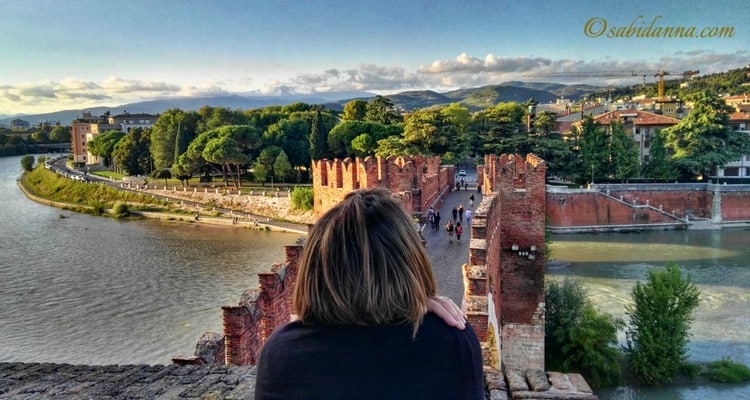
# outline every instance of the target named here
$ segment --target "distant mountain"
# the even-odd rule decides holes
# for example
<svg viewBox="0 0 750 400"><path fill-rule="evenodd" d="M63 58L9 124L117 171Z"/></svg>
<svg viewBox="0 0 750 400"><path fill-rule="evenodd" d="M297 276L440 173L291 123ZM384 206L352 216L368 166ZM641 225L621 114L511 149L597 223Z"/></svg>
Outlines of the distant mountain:
<svg viewBox="0 0 750 400"><path fill-rule="evenodd" d="M204 106L223 107L234 109L253 109L276 105L285 105L297 102L312 104L321 104L334 111L342 111L345 104L354 99L369 100L376 95L366 92L339 92L335 93L319 93L312 95L282 95L278 96L236 95L205 97L166 98L125 104L113 107L105 106L33 115L16 116L0 119L0 125L9 127L11 119L20 118L34 125L47 121L56 122L67 125L87 111L94 115L101 115L108 111L115 116L126 111L132 114L140 113L159 114L174 108L185 110L198 110ZM446 105L452 103L459 103L474 111L495 105L501 102L524 102L532 98L541 103L553 102L561 96L575 101L580 97L601 88L584 85L569 85L549 83L508 82L501 84L455 90L443 93L430 90L408 91L383 96L391 100L397 108L408 111L438 105Z"/></svg>

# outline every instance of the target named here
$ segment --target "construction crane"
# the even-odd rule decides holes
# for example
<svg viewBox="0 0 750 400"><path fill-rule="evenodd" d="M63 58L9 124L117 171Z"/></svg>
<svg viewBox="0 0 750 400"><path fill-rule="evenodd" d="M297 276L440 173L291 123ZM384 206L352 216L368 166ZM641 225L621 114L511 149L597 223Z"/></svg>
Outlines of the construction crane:
<svg viewBox="0 0 750 400"><path fill-rule="evenodd" d="M682 79L688 79L700 73L698 70L690 70L677 73L661 70L633 70L631 71L604 71L582 72L543 73L532 73L522 75L525 77L618 77L641 76L645 79L649 76L653 76L658 78L658 100L661 101L665 100L664 91L664 76L681 75Z"/></svg>

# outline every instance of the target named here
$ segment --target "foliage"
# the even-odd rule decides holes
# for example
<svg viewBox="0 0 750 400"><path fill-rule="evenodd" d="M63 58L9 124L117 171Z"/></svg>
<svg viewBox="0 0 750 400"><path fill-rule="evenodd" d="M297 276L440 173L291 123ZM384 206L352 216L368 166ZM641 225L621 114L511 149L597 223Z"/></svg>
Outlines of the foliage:
<svg viewBox="0 0 750 400"><path fill-rule="evenodd" d="M649 161L644 167L642 173L643 177L652 179L663 180L674 180L678 178L679 174L673 162L667 152L665 137L661 130L657 130L651 137L649 151Z"/></svg>
<svg viewBox="0 0 750 400"><path fill-rule="evenodd" d="M129 214L129 209L127 204L122 202L116 202L113 207L112 210L112 215L116 218L123 218L128 216Z"/></svg>
<svg viewBox="0 0 750 400"><path fill-rule="evenodd" d="M637 282L632 293L633 303L626 305L626 314L630 320L630 325L626 331L626 342L625 350L631 370L647 384L662 384L671 380L686 362L687 345L693 310L699 305L700 293L698 289L692 282L689 274L684 279L677 264L669 262L664 271L649 270L647 283Z"/></svg>
<svg viewBox="0 0 750 400"><path fill-rule="evenodd" d="M564 372L575 371L584 374L592 385L597 387L612 386L621 383L620 352L617 346L617 331L623 327L623 322L607 314L598 312L587 297L588 293L579 282L567 279L561 282L553 281L548 282L545 289L545 364L547 369L560 370Z"/></svg>
<svg viewBox="0 0 750 400"><path fill-rule="evenodd" d="M412 153L427 155L431 155L442 154L450 150L454 150L458 145L456 139L458 135L457 127L449 119L449 117L442 113L440 109L434 107L432 108L418 110L410 114L406 120L401 144L412 149Z"/></svg>
<svg viewBox="0 0 750 400"><path fill-rule="evenodd" d="M366 121L345 120L332 128L328 136L328 146L329 152L332 157L342 159L348 157L374 155L377 150L377 144L380 140L392 137L399 139L403 131L402 125L386 125L378 122Z"/></svg>
<svg viewBox="0 0 750 400"><path fill-rule="evenodd" d="M32 194L55 201L83 205L91 205L88 199L95 199L105 208L109 208L117 201L133 204L147 205L163 207L168 206L165 201L156 199L151 196L140 193L121 191L106 185L91 184L70 180L44 168L36 168L21 178L21 183Z"/></svg>
<svg viewBox="0 0 750 400"><path fill-rule="evenodd" d="M113 130L101 133L95 136L92 140L87 143L87 151L90 153L102 158L102 164L108 168L112 167L112 158L115 147L120 140L125 136L125 132Z"/></svg>
<svg viewBox="0 0 750 400"><path fill-rule="evenodd" d="M750 152L750 137L745 133L733 131L729 125L729 114L733 111L719 96L699 92L693 99L693 108L690 113L677 124L662 131L666 136L666 143L673 153L672 157L685 176L708 175L729 162L739 160L741 156Z"/></svg>
<svg viewBox="0 0 750 400"><path fill-rule="evenodd" d="M33 170L34 162L34 157L31 155L26 155L21 158L20 163L23 170L29 172Z"/></svg>
<svg viewBox="0 0 750 400"><path fill-rule="evenodd" d="M150 172L151 168L151 157L149 149L151 128L133 128L116 144L112 153L112 157L120 170L127 175L141 175Z"/></svg>
<svg viewBox="0 0 750 400"><path fill-rule="evenodd" d="M179 156L186 151L188 146L196 136L197 127L200 120L200 116L197 112L189 111L184 111L177 109L170 109L161 114L152 127L150 149L153 159L154 169L161 169L168 168L179 160Z"/></svg>
<svg viewBox="0 0 750 400"><path fill-rule="evenodd" d="M401 117L397 112L393 102L389 99L379 95L377 95L368 103L366 107L365 120L389 125L396 124L402 121Z"/></svg>
<svg viewBox="0 0 750 400"><path fill-rule="evenodd" d="M367 101L358 99L356 100L352 100L346 103L343 109L342 120L353 120L360 121L364 120L366 115L367 109Z"/></svg>
<svg viewBox="0 0 750 400"><path fill-rule="evenodd" d="M295 187L291 193L291 200L293 205L295 209L306 211L312 209L314 204L313 192L312 188L308 187Z"/></svg>
<svg viewBox="0 0 750 400"><path fill-rule="evenodd" d="M711 362L706 365L707 370L702 374L712 381L730 383L739 383L741 382L750 381L750 368L743 364L736 363L729 359L724 359L712 362Z"/></svg>
<svg viewBox="0 0 750 400"><path fill-rule="evenodd" d="M310 146L310 158L313 160L320 160L328 157L329 153L327 143L329 132L323 123L320 107L317 107L313 115L311 123L311 128L309 140Z"/></svg>
<svg viewBox="0 0 750 400"><path fill-rule="evenodd" d="M617 120L610 125L611 135L610 134L609 156L611 169L614 173L611 178L623 180L637 176L638 174L639 159L637 147L631 136L626 133L623 124Z"/></svg>
<svg viewBox="0 0 750 400"><path fill-rule="evenodd" d="M88 201L89 208L90 206L90 211L92 214L97 216L102 215L106 207L105 207L104 203L103 203L97 199L92 199Z"/></svg>
<svg viewBox="0 0 750 400"><path fill-rule="evenodd" d="M168 182L167 180L172 177L172 175L169 169L163 169L159 170L155 170L151 173L151 177L158 179L164 179L165 188L167 186Z"/></svg>
<svg viewBox="0 0 750 400"><path fill-rule="evenodd" d="M591 114L584 117L581 127L577 128L579 140L581 168L583 169L581 176L588 177L592 180L606 177L609 172L608 136L602 126L595 122Z"/></svg>
<svg viewBox="0 0 750 400"><path fill-rule="evenodd" d="M290 163L286 154L282 149L274 160L273 167L273 171L274 175L279 181L284 182L288 181L292 178L292 174L294 170Z"/></svg>

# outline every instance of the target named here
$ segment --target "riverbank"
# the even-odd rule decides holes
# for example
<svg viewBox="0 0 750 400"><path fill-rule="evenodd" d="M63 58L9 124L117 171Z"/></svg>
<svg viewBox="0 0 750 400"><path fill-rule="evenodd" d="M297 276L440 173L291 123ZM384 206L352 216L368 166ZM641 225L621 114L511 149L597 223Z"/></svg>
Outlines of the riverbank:
<svg viewBox="0 0 750 400"><path fill-rule="evenodd" d="M250 229L259 229L306 234L308 225L312 222L312 211L304 211L295 210L289 196L284 192L284 196L246 195L232 195L215 191L199 190L187 191L148 189L130 189L120 182L101 179L91 183L69 182L73 185L107 185L128 194L135 192L167 201L176 212L164 211L148 211L132 209L129 212L132 216L170 221L207 224ZM85 203L57 201L34 194L26 185L25 179L21 178L16 181L19 188L27 198L38 203L75 212L94 212L95 207ZM105 208L100 211L107 215L111 214L111 209Z"/></svg>

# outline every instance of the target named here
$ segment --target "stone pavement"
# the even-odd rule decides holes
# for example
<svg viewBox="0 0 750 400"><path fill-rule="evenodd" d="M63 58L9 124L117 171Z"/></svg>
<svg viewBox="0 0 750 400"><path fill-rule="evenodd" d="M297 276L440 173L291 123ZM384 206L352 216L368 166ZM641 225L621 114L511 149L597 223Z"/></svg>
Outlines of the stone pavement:
<svg viewBox="0 0 750 400"><path fill-rule="evenodd" d="M0 363L0 399L26 400L51 398L71 400L126 399L152 399L157 400L180 399L253 399L255 388L255 367L248 366L238 367L189 366L169 365L127 365L93 366L62 364L28 363Z"/></svg>

